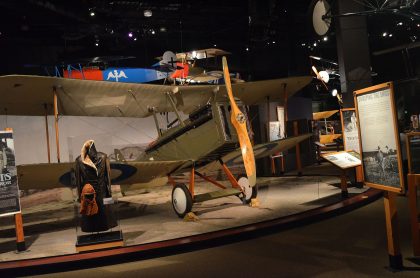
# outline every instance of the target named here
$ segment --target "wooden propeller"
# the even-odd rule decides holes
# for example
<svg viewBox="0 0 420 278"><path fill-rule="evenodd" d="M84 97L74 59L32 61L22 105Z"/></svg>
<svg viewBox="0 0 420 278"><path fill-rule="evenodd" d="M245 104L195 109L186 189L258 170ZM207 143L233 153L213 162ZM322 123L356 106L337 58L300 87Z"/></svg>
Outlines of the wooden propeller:
<svg viewBox="0 0 420 278"><path fill-rule="evenodd" d="M231 84L229 71L227 63L226 57L222 58L223 67L223 71L225 82L226 87L231 106L231 121L233 125L236 130L239 142L246 172L250 186L254 186L256 183L256 174L255 159L252 146L249 137L246 125L246 120L245 116L238 107L234 99Z"/></svg>
<svg viewBox="0 0 420 278"><path fill-rule="evenodd" d="M323 84L327 91L329 91L328 87L323 80L315 66L312 66L312 70L315 74L318 80L320 80L322 84Z"/></svg>

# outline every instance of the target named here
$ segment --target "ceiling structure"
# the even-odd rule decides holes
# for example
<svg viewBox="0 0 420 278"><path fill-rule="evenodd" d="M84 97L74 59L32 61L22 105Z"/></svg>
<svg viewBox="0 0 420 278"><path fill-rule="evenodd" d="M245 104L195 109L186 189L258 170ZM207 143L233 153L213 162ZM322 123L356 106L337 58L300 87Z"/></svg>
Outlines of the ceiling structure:
<svg viewBox="0 0 420 278"><path fill-rule="evenodd" d="M34 73L40 70L27 65L51 65L66 61L98 56L133 56L137 58L124 61L128 66L148 67L155 62L154 57L159 56L166 50L177 52L216 47L233 53L229 58L232 69L240 72L245 79L262 79L299 74L310 74L311 60L308 56L313 55L336 61L337 55L334 29L325 37L317 37L312 31L310 15L308 11L311 0L301 0L289 1L283 0L213 1L159 0L136 1L62 0L5 0L0 2L0 16L1 74L22 73ZM393 67L383 67L390 64L400 66L395 76L399 78L416 75L417 62L417 43L420 39L420 19L392 14L377 14L367 17L370 47L373 57L372 61L373 71L385 78L396 79L389 73ZM372 5L380 4L383 0L353 0L370 9ZM392 0L397 7L409 1ZM400 46L403 48L390 52L382 51ZM410 51L404 51L408 44Z"/></svg>

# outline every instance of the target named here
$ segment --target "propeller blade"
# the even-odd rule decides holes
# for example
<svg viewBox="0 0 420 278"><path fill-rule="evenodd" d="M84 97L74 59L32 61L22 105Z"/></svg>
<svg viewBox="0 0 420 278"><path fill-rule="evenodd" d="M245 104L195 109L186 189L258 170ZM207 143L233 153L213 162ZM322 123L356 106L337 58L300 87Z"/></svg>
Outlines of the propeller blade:
<svg viewBox="0 0 420 278"><path fill-rule="evenodd" d="M318 71L315 66L312 66L312 70L315 74L318 80L320 80L322 84L323 84L327 91L329 91L328 87L323 80L320 75Z"/></svg>
<svg viewBox="0 0 420 278"><path fill-rule="evenodd" d="M245 116L238 107L234 99L231 84L229 71L227 63L226 57L223 56L222 60L223 66L223 71L225 82L226 87L231 106L231 121L237 133L245 168L248 179L250 186L254 186L256 183L256 174L255 159L252 146L249 137L247 130Z"/></svg>

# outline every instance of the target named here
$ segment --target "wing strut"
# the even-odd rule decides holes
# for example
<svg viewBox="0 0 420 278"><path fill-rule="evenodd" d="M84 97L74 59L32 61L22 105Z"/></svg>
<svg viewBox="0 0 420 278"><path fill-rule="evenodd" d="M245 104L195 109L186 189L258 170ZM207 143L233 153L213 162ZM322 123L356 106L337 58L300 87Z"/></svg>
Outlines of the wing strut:
<svg viewBox="0 0 420 278"><path fill-rule="evenodd" d="M166 93L167 96L174 111L181 126L184 127L185 125L185 124L182 120L179 114L179 112L177 108L174 100L173 99L172 95L170 93Z"/></svg>
<svg viewBox="0 0 420 278"><path fill-rule="evenodd" d="M47 147L48 163L52 162L51 161L50 156L50 143L49 139L48 116L48 108L46 103L44 103L45 113L45 119L46 135Z"/></svg>
<svg viewBox="0 0 420 278"><path fill-rule="evenodd" d="M57 160L59 164L60 162L60 153L59 140L59 136L58 117L58 110L57 95L57 91L55 86L53 87L54 103L54 109L55 127L56 138L57 156Z"/></svg>

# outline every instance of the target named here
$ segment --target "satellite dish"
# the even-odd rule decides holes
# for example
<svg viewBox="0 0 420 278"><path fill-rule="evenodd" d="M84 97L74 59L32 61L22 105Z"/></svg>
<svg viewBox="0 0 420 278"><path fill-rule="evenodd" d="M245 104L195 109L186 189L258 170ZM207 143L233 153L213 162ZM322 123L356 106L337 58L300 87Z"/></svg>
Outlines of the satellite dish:
<svg viewBox="0 0 420 278"><path fill-rule="evenodd" d="M331 11L329 3L325 0L316 0L314 1L313 1L311 6L312 10L312 25L316 34L320 36L325 36L323 35L327 34L330 29L331 23L331 18L329 17L324 17L331 14Z"/></svg>

